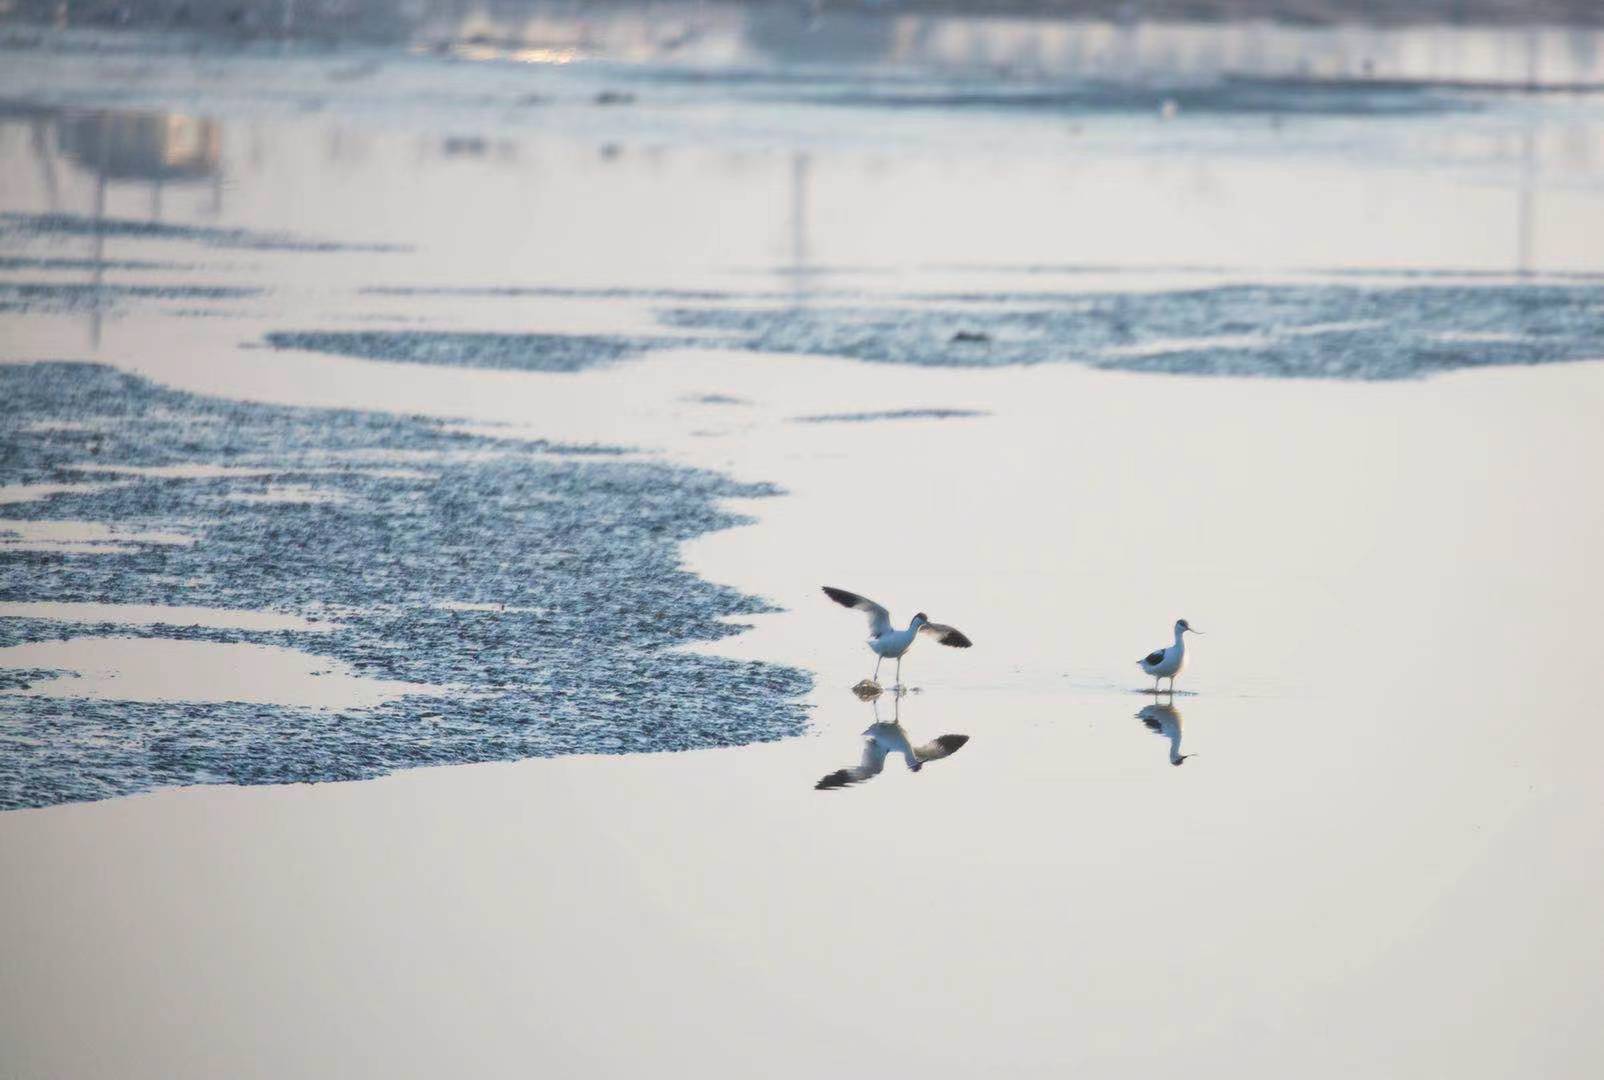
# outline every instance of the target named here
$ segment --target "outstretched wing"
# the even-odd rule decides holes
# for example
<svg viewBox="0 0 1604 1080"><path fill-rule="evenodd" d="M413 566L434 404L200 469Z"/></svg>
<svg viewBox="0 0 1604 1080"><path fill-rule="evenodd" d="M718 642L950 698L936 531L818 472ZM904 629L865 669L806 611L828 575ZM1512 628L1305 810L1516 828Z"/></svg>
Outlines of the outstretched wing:
<svg viewBox="0 0 1604 1080"><path fill-rule="evenodd" d="M1156 665L1160 663L1164 660L1166 650L1162 649L1158 649L1147 655L1140 663L1150 665Z"/></svg>
<svg viewBox="0 0 1604 1080"><path fill-rule="evenodd" d="M888 749L877 739L869 737L864 740L863 757L858 766L838 770L821 778L815 785L815 790L830 790L865 781L882 772Z"/></svg>
<svg viewBox="0 0 1604 1080"><path fill-rule="evenodd" d="M920 632L934 636L940 644L954 647L967 648L972 646L972 641L955 628L946 625L927 622L920 627Z"/></svg>
<svg viewBox="0 0 1604 1080"><path fill-rule="evenodd" d="M890 613L882 606L860 595L841 589L829 586L822 586L824 593L832 600L844 606L865 612L868 616L872 636L877 637L891 629Z"/></svg>
<svg viewBox="0 0 1604 1080"><path fill-rule="evenodd" d="M970 736L958 734L946 734L938 737L914 750L915 757L922 763L940 759L949 756L954 753L969 741Z"/></svg>

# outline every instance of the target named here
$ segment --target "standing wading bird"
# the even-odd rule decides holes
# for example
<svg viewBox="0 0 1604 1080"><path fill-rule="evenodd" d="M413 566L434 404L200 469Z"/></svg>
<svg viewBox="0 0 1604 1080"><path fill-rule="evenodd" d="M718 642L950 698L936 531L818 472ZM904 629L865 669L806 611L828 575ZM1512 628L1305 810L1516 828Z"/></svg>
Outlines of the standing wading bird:
<svg viewBox="0 0 1604 1080"><path fill-rule="evenodd" d="M916 614L907 628L902 630L893 629L888 609L864 597L835 587L823 586L824 593L836 603L868 613L870 629L869 646L878 658L870 681L877 681L880 662L887 658L897 659L897 681L900 686L900 661L920 632L934 636L940 644L961 648L971 647L972 643L964 634L952 627L931 622L924 612Z"/></svg>
<svg viewBox="0 0 1604 1080"><path fill-rule="evenodd" d="M1170 678L1170 692L1173 693L1175 676L1185 667L1185 648L1182 635L1187 632L1202 633L1192 629L1184 618L1177 621L1174 626L1174 643L1168 647L1155 650L1138 662L1139 666L1148 674L1155 677L1155 685L1151 693L1159 693L1159 679Z"/></svg>
<svg viewBox="0 0 1604 1080"><path fill-rule="evenodd" d="M838 770L823 777L815 785L816 790L831 790L862 782L879 775L889 754L900 753L911 771L919 772L925 763L950 756L969 741L969 736L960 734L945 734L917 747L912 745L907 732L900 723L900 691L895 696L894 717L891 722L881 722L878 711L879 691L854 691L862 698L872 702L875 722L863 732L864 745L861 761L857 766Z"/></svg>

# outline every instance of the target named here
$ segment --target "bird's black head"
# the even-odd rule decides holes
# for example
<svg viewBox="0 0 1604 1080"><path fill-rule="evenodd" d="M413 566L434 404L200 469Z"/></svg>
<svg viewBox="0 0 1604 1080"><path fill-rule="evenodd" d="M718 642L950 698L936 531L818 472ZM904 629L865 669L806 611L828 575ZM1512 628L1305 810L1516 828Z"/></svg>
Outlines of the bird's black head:
<svg viewBox="0 0 1604 1080"><path fill-rule="evenodd" d="M920 621L928 623L930 620L926 613L920 612L914 616L915 621Z"/></svg>

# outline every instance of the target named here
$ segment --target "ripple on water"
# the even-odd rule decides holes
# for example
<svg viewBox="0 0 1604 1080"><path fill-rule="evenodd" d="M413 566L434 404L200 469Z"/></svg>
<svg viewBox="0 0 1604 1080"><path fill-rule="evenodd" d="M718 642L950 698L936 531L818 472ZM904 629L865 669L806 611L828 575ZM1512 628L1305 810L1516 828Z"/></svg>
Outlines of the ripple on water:
<svg viewBox="0 0 1604 1080"><path fill-rule="evenodd" d="M935 407L931 408L911 408L845 413L819 414L804 415L791 418L793 422L806 423L860 423L895 420L935 420L979 418L989 415L986 411L960 408Z"/></svg>
<svg viewBox="0 0 1604 1080"><path fill-rule="evenodd" d="M182 533L195 543L115 546L96 552L0 551L0 601L132 605L262 612L319 622L319 626L113 622L93 608L65 620L28 607L0 620L0 648L95 637L271 646L335 662L354 677L418 692L357 702L119 700L104 682L74 697L20 690L30 679L9 671L0 703L0 808L37 806L193 783L274 783L366 778L407 767L573 753L674 750L771 740L801 732L808 676L793 669L691 654L674 647L739 632L725 618L770 610L761 600L696 578L678 564L681 541L744 520L718 507L721 499L772 494L767 485L739 484L719 475L560 446L467 433L427 420L357 412L249 405L184 394L99 365L51 363L0 367L0 486L50 495L3 507L10 521L94 521L123 533ZM66 484L95 447L94 464L119 467L117 487ZM239 500L265 486L318 492L328 497L294 502ZM32 673L71 666L42 655L24 664Z"/></svg>

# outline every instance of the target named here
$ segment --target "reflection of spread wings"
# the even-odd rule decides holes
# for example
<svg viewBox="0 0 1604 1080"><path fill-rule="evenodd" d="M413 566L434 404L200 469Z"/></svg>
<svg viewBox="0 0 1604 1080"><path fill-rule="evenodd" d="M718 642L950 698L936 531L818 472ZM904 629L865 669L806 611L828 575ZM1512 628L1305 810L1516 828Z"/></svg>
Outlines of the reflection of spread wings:
<svg viewBox="0 0 1604 1080"><path fill-rule="evenodd" d="M872 636L877 637L891 629L890 615L887 609L864 597L849 591L829 586L823 586L824 593L832 600L844 606L865 612L868 616Z"/></svg>
<svg viewBox="0 0 1604 1080"><path fill-rule="evenodd" d="M1141 662L1150 665L1156 665L1162 662L1165 658L1166 650L1162 649L1158 649L1147 655Z"/></svg>
<svg viewBox="0 0 1604 1080"><path fill-rule="evenodd" d="M868 780L882 772L886 758L892 753L901 753L911 770L919 771L925 763L950 756L969 741L969 736L957 734L943 735L917 748L912 746L904 729L893 723L878 723L865 732L862 762L857 767L838 770L820 779L815 786L819 791L840 788Z"/></svg>
<svg viewBox="0 0 1604 1080"><path fill-rule="evenodd" d="M914 756L922 763L940 759L951 755L969 741L969 736L957 734L946 734L914 749Z"/></svg>
<svg viewBox="0 0 1604 1080"><path fill-rule="evenodd" d="M955 628L941 624L927 622L920 627L920 632L936 637L940 644L954 647L967 648L972 646L972 641Z"/></svg>
<svg viewBox="0 0 1604 1080"><path fill-rule="evenodd" d="M865 736L862 760L856 767L841 769L827 775L819 780L815 786L818 791L842 787L865 781L879 774L883 769L888 749L880 739Z"/></svg>

